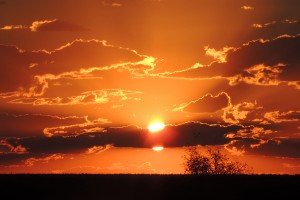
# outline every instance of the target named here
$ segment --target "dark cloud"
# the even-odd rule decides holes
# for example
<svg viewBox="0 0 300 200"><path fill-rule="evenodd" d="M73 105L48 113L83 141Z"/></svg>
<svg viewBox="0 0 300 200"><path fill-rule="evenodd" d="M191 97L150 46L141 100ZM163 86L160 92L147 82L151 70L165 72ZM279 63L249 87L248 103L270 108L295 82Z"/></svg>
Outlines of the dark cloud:
<svg viewBox="0 0 300 200"><path fill-rule="evenodd" d="M20 145L28 150L29 153L70 153L86 151L86 149L95 146L101 146L111 144L117 147L136 147L140 148L145 147L152 147L155 145L162 145L166 147L180 147L200 144L203 145L219 145L228 143L231 139L226 137L228 133L240 131L243 127L239 125L227 125L229 126L222 125L191 122L175 126L167 126L162 132L155 134L148 133L148 130L143 129L133 126L129 126L117 128L105 128L106 131L98 132L99 131L83 133L79 135L70 137L64 137L64 134L48 137L39 136L23 138L10 138L6 139L7 143L16 146Z"/></svg>
<svg viewBox="0 0 300 200"><path fill-rule="evenodd" d="M0 6L6 4L6 2L4 1L0 1Z"/></svg>
<svg viewBox="0 0 300 200"><path fill-rule="evenodd" d="M296 111L280 112L276 111L270 112L265 112L263 108L253 104L247 103L248 104L243 103L225 111L223 117L224 121L231 123L237 122L250 127L241 131L237 134L239 136L251 138L268 140L276 137L280 138L297 137L299 136L298 131L299 133L300 122L298 114L300 112Z"/></svg>
<svg viewBox="0 0 300 200"><path fill-rule="evenodd" d="M299 81L299 67L297 67L300 63L300 59L297 53L300 51L300 35L295 36L282 36L273 40L267 41L258 40L256 41L252 41L227 55L227 62L223 63L217 62L212 63L210 66L204 66L196 68L192 68L188 70L174 73L174 76L187 77L198 77L202 78L222 76L223 77L235 77L235 82L244 81L242 82L257 84L272 84L272 80L276 84L280 81Z"/></svg>
<svg viewBox="0 0 300 200"><path fill-rule="evenodd" d="M145 56L140 55L134 51L128 49L110 45L107 44L106 41L92 40L76 40L63 46L53 51L45 58L44 62L40 62L38 66L34 67L34 71L38 74L42 74L47 73L56 74L78 70L86 68L97 67L107 67L115 64L135 62L143 60Z"/></svg>
<svg viewBox="0 0 300 200"><path fill-rule="evenodd" d="M257 149L253 148L253 152L255 152L258 154L262 154L276 156L289 157L300 158L300 139L298 138L288 138L284 139L279 139L276 141L270 140L266 143L262 145L258 148ZM250 153L252 152L250 151L249 151Z"/></svg>
<svg viewBox="0 0 300 200"><path fill-rule="evenodd" d="M75 40L75 41L50 52L44 51L25 51L13 46L0 45L0 63L1 67L0 72L0 92L0 96L7 97L14 95L17 96L38 96L42 95L45 89L49 87L49 80L56 80L62 78L92 78L88 75L89 71L82 71L85 68L99 67L92 70L100 70L103 66L102 70L109 70L111 66L122 63L128 63L141 61L147 57L140 55L134 51L127 49L106 44L106 41L90 40Z"/></svg>
<svg viewBox="0 0 300 200"><path fill-rule="evenodd" d="M0 154L2 165L12 164L25 161L30 158L35 158L39 161L48 154L52 159L51 155L56 155L85 153L89 150L102 150L104 146L111 145L118 147L150 148L157 145L162 145L166 147L178 147L194 145L225 145L226 149L233 153L240 153L255 154L273 156L300 157L299 153L299 139L294 139L274 138L272 137L273 131L262 128L250 126L210 124L195 122L190 122L178 125L169 125L161 132L154 134L149 133L148 130L142 129L134 126L118 127L104 127L106 131L100 132L96 132L83 133L76 136L66 137L57 135L50 137L37 136L24 138L6 138L2 146L12 149L19 147L28 150L24 153L9 151ZM267 139L268 135L270 134L273 139Z"/></svg>
<svg viewBox="0 0 300 200"><path fill-rule="evenodd" d="M46 137L40 137L24 138L17 143L24 145L29 148L30 153L35 153L39 154L46 153L81 153L94 146L101 146L109 144L113 144L114 146L123 147L145 147L144 144L146 139L146 135L140 130L132 128L118 132L111 131L107 133L94 133L84 134L74 137L64 137L60 136Z"/></svg>
<svg viewBox="0 0 300 200"><path fill-rule="evenodd" d="M14 165L18 166L21 162L33 156L33 154L0 154L0 166L7 166ZM39 155L34 155L37 156Z"/></svg>
<svg viewBox="0 0 300 200"><path fill-rule="evenodd" d="M224 93L224 92L214 96L212 94L208 94L200 98L199 99L180 106L179 109L181 109L187 112L196 113L206 113L206 112L210 113L215 112L230 105L230 98L227 93Z"/></svg>
<svg viewBox="0 0 300 200"><path fill-rule="evenodd" d="M283 112L278 114L284 114L284 116L277 116L277 115L270 117L270 113L275 114L273 113L277 113L276 111L274 112L270 112L266 113L268 117L266 119L265 117L260 120L256 121L257 125L265 128L266 129L272 130L276 131L276 136L272 136L272 135L269 137L280 137L284 138L295 137L299 137L299 133L300 121L298 114L300 112L293 111Z"/></svg>
<svg viewBox="0 0 300 200"><path fill-rule="evenodd" d="M222 117L225 122L230 123L242 123L240 122L246 123L252 120L256 119L257 115L260 114L263 107L258 105L257 104L256 102L252 103L253 102L243 102L238 104L232 105L231 103L226 109L225 107L224 112Z"/></svg>
<svg viewBox="0 0 300 200"><path fill-rule="evenodd" d="M40 136L44 135L43 130L48 127L52 127L61 126L63 123L65 126L69 125L86 123L87 121L86 117L77 117L73 116L67 117L61 117L48 115L34 114L16 114L0 113L0 137L27 137L40 135Z"/></svg>
<svg viewBox="0 0 300 200"><path fill-rule="evenodd" d="M29 87L32 82L34 82L34 74L29 67L31 63L39 63L44 61L42 60L47 60L46 58L47 54L44 52L24 52L20 49L14 46L0 45L0 66L1 64L0 73L0 77L1 81L0 88L0 92L10 92L18 90L22 90L22 88ZM22 73L22 76L19 74Z"/></svg>
<svg viewBox="0 0 300 200"><path fill-rule="evenodd" d="M276 20L262 24L253 24L252 27L255 28L261 29L265 28L282 29L286 31L290 30L288 29L293 29L297 32L296 30L298 29L299 30L298 20L294 19L283 19L285 20L275 21ZM291 26L292 27L287 27L287 26Z"/></svg>
<svg viewBox="0 0 300 200"><path fill-rule="evenodd" d="M229 87L224 83L223 85L219 84L216 88L221 89L230 95L231 99L233 105L237 105L243 102L249 102L254 103L256 102L258 107L263 107L262 111L266 112L281 111L298 110L299 108L297 101L300 97L299 90L295 90L295 88L284 84L281 84L277 86L273 85L274 86L265 86L257 85L242 83ZM284 99L281 97L285 97Z"/></svg>
<svg viewBox="0 0 300 200"><path fill-rule="evenodd" d="M38 163L43 163L43 164L47 163L52 160L59 160L64 158L64 155L62 154L36 154L31 153L27 154L0 154L0 158L1 158L0 162L0 166L4 166L8 168L13 169L17 167L31 167L37 164Z"/></svg>
<svg viewBox="0 0 300 200"><path fill-rule="evenodd" d="M298 112L293 111L283 112L278 112L267 112L265 115L261 113L262 120L253 120L251 124L243 129L233 133L226 135L226 137L232 139L229 143L225 145L225 148L231 152L236 153L240 152L241 153L261 155L272 156L288 157L299 158L300 156L299 152L300 148L299 144L299 125ZM248 124L244 122L243 125Z"/></svg>
<svg viewBox="0 0 300 200"><path fill-rule="evenodd" d="M226 147L230 149L235 149L238 151L244 151L248 154L264 155L269 156L291 157L292 158L300 158L300 139L298 138L275 138L270 140L264 141L250 139L238 140L232 142Z"/></svg>
<svg viewBox="0 0 300 200"><path fill-rule="evenodd" d="M82 31L86 30L85 28L79 25L64 21L55 19L53 20L35 21L34 21L30 27L30 30L33 31Z"/></svg>
<svg viewBox="0 0 300 200"><path fill-rule="evenodd" d="M300 121L300 111L290 111L286 112L274 111L272 112L268 112L264 114L265 123L274 123L291 122L295 122Z"/></svg>
<svg viewBox="0 0 300 200"><path fill-rule="evenodd" d="M225 135L231 132L235 132L243 128L239 125L227 125L211 124L191 122L175 126L171 126L166 128L161 134L153 137L156 137L154 141L158 140L159 141L161 140L163 145L176 147L179 146L187 146L200 144L201 145L215 145L226 144L230 139L226 138Z"/></svg>
<svg viewBox="0 0 300 200"><path fill-rule="evenodd" d="M16 143L9 143L6 138L2 139L0 137L0 154L12 153L13 154L23 154L28 153L26 149L26 148L23 147L23 146L15 144Z"/></svg>

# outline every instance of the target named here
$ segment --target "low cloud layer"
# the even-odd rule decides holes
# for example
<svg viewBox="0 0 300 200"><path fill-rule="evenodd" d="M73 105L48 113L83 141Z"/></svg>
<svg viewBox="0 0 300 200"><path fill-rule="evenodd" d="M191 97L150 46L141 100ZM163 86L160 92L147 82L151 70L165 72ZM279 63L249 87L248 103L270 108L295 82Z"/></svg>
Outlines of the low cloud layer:
<svg viewBox="0 0 300 200"><path fill-rule="evenodd" d="M45 137L39 136L20 138L16 138L2 139L0 144L2 161L0 165L3 165L23 162L26 165L31 166L38 162L47 162L50 160L62 159L66 155L79 154L95 154L108 150L114 146L119 147L151 148L152 146L161 145L168 147L180 147L194 145L222 145L231 153L237 155L243 154L254 155L277 156L282 157L299 158L299 139L295 138L276 138L277 133L273 131L258 127L250 126L210 124L195 122L191 122L177 125L169 125L161 132L156 134L152 134L147 130L135 126L117 127L109 127L103 126L103 131L83 132L81 134L65 137L64 133L58 131L56 136ZM41 157L37 155L50 155L47 157Z"/></svg>

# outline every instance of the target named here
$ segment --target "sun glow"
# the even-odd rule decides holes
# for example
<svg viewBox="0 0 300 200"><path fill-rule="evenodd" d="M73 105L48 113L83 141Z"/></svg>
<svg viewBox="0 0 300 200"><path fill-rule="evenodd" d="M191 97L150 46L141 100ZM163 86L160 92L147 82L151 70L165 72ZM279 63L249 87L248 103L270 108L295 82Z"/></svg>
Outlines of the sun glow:
<svg viewBox="0 0 300 200"><path fill-rule="evenodd" d="M161 151L165 148L162 146L156 146L152 148L154 151Z"/></svg>
<svg viewBox="0 0 300 200"><path fill-rule="evenodd" d="M148 130L153 133L159 132L160 131L164 129L165 128L165 124L161 122L153 122L155 123L151 123L148 127Z"/></svg>

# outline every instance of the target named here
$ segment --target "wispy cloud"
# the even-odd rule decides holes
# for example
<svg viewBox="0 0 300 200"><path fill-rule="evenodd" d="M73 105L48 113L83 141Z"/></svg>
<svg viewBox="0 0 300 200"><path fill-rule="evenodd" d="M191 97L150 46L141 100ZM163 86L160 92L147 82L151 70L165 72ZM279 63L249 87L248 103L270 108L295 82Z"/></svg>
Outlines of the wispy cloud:
<svg viewBox="0 0 300 200"><path fill-rule="evenodd" d="M64 155L62 154L54 154L44 157L40 158L32 157L25 160L24 163L25 166L31 167L37 164L38 163L45 163L43 164L47 163L52 160L59 160L64 158Z"/></svg>
<svg viewBox="0 0 300 200"><path fill-rule="evenodd" d="M28 153L27 149L21 145L17 145L13 146L12 144L7 141L7 139L0 139L0 155L3 154L23 154Z"/></svg>
<svg viewBox="0 0 300 200"><path fill-rule="evenodd" d="M49 98L21 98L12 100L8 103L19 104L31 104L37 106L41 106L45 105L50 106L75 105L82 105L97 104L118 103L122 101L133 100L138 101L141 99L137 96L141 94L141 92L137 91L129 91L118 89L104 89L106 90L101 90L89 91L83 92L81 95L62 98L61 97Z"/></svg>
<svg viewBox="0 0 300 200"><path fill-rule="evenodd" d="M263 85L279 85L281 82L279 77L282 72L285 65L281 63L276 64L278 65L270 66L266 66L263 64L256 65L249 68L245 70L243 74L240 74L231 78L229 78L230 82L229 84L232 85L238 84L240 82L244 82L248 84Z"/></svg>
<svg viewBox="0 0 300 200"><path fill-rule="evenodd" d="M113 147L113 145L108 144L104 146L94 146L87 149L85 153L87 154L91 154L100 153L105 151Z"/></svg>
<svg viewBox="0 0 300 200"><path fill-rule="evenodd" d="M121 7L124 5L122 3L116 2L101 1L102 5L105 7Z"/></svg>
<svg viewBox="0 0 300 200"><path fill-rule="evenodd" d="M243 6L240 8L247 11L254 10L254 7L245 5L246 6Z"/></svg>
<svg viewBox="0 0 300 200"><path fill-rule="evenodd" d="M33 21L31 25L30 26L24 25L6 25L2 27L0 27L0 30L7 30L5 31L14 30L28 30L33 32L42 31L83 31L88 30L83 27L79 25L68 22L61 20L55 19L50 20L34 21Z"/></svg>
<svg viewBox="0 0 300 200"><path fill-rule="evenodd" d="M99 133L102 132L106 132L106 130L103 126L106 124L112 123L111 122L105 119L99 118L98 119L92 120L93 121L87 120L86 122L78 124L67 125L63 125L55 127L44 128L43 132L46 137L50 137L55 136L57 135L66 137L69 136L75 136L83 134L87 134L95 132Z"/></svg>
<svg viewBox="0 0 300 200"><path fill-rule="evenodd" d="M298 22L298 20L292 19L284 19L286 20L276 21L275 20L273 21L262 24L253 24L252 27L255 28L266 28L276 25L285 24L289 25L290 24L297 24Z"/></svg>
<svg viewBox="0 0 300 200"><path fill-rule="evenodd" d="M35 21L31 23L33 24L29 27L30 30L34 32L39 31L82 31L87 30L81 26L75 24L60 20L56 19L52 19L54 20Z"/></svg>
<svg viewBox="0 0 300 200"><path fill-rule="evenodd" d="M8 25L1 27L0 30L12 30L21 29L25 29L28 27L21 25Z"/></svg>
<svg viewBox="0 0 300 200"><path fill-rule="evenodd" d="M231 99L229 95L225 92L223 92L216 95L215 96L211 94L207 94L197 100L186 103L181 104L177 107L172 110L174 111L178 111L178 110L195 113L206 113L206 112L210 113L215 112L222 109L227 107L227 106L231 105Z"/></svg>
<svg viewBox="0 0 300 200"><path fill-rule="evenodd" d="M222 63L226 63L226 58L229 53L234 51L237 49L233 47L224 47L224 48L220 50L216 50L213 48L209 48L209 46L206 46L205 49L205 54L209 56L211 56L218 62Z"/></svg>
<svg viewBox="0 0 300 200"><path fill-rule="evenodd" d="M250 102L244 102L234 105L230 104L228 107L224 108L224 112L222 117L225 122L234 124L239 123L240 123L244 120L246 120L247 116L252 112L262 109L262 106L257 105L257 104L255 101L254 103Z"/></svg>
<svg viewBox="0 0 300 200"><path fill-rule="evenodd" d="M275 111L271 112L268 112L264 114L264 118L266 121L261 122L263 123L274 123L291 122L295 122L300 121L300 111L290 111L286 112Z"/></svg>

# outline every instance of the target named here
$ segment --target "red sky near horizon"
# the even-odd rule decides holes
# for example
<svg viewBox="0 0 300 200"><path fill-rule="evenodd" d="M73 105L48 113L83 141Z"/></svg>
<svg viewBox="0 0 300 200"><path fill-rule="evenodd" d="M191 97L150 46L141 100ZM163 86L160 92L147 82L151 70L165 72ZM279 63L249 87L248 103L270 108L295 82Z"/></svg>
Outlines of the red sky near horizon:
<svg viewBox="0 0 300 200"><path fill-rule="evenodd" d="M296 0L223 0L188 0L81 0L75 1L41 0L2 0L0 7L0 173L183 173L183 161L184 147L192 145L216 146L234 159L248 163L256 173L279 173L300 174L300 169L300 33L300 2ZM155 122L165 123L165 129L153 133L146 127ZM162 151L151 150L155 146L164 146Z"/></svg>

